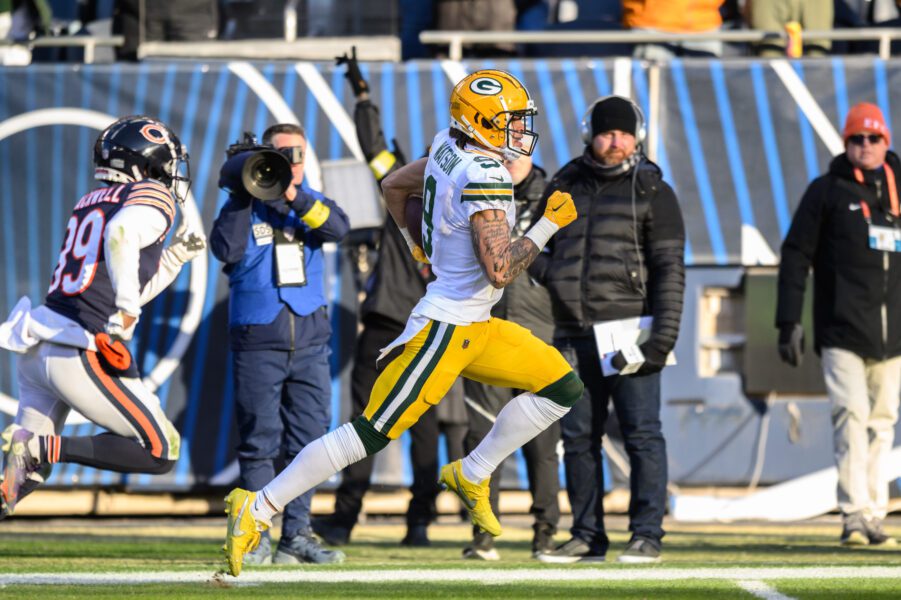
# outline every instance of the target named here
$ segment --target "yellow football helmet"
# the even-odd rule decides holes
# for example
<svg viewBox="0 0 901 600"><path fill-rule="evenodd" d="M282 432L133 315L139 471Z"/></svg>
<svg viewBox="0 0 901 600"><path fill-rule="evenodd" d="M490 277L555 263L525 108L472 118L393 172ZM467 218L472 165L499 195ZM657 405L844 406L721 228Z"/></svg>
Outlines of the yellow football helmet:
<svg viewBox="0 0 901 600"><path fill-rule="evenodd" d="M528 91L513 75L503 71L488 69L474 72L458 82L452 91L450 99L450 126L464 133L486 147L498 150L508 159L512 160L521 155L532 155L539 135L532 130L532 119L538 112Z"/></svg>

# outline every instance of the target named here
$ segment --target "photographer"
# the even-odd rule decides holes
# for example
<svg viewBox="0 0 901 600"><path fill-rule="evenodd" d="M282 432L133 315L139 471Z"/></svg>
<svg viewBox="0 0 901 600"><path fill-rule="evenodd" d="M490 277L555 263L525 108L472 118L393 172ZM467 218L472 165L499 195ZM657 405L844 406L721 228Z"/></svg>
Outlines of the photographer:
<svg viewBox="0 0 901 600"><path fill-rule="evenodd" d="M318 192L301 187L307 144L303 128L293 124L276 124L263 133L263 145L282 154L289 160L292 179L280 198L264 201L249 194L242 171L265 148L251 145L243 154L233 152L221 171L219 185L231 194L217 217L209 240L213 255L224 263L230 286L229 326L239 438L238 454L242 485L256 489L265 485L276 476L274 462L283 454L288 463L305 445L326 433L330 421L331 387L328 343L331 331L323 285L323 243L340 241L350 228L347 216L335 203ZM323 549L312 535L310 527L311 491L291 502L285 509L282 535L273 560L268 535L253 554L246 557L247 564L338 563L344 559L344 553Z"/></svg>

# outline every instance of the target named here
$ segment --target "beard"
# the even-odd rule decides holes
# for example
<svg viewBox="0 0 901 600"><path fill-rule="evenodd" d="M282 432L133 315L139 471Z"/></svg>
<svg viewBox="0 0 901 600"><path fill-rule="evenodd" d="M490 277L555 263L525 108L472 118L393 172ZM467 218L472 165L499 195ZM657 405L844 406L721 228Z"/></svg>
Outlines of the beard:
<svg viewBox="0 0 901 600"><path fill-rule="evenodd" d="M601 163L607 166L612 166L617 165L625 161L628 157L626 152L621 149L609 149L600 155L599 159Z"/></svg>

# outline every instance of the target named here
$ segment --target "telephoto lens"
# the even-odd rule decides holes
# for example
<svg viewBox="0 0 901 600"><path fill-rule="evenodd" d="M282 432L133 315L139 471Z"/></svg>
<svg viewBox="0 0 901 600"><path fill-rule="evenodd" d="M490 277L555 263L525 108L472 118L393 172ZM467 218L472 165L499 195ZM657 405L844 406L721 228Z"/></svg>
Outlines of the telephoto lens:
<svg viewBox="0 0 901 600"><path fill-rule="evenodd" d="M242 181L247 192L254 197L264 200L273 200L281 197L291 182L292 178L291 165L285 156L275 150L258 150L245 160L242 170Z"/></svg>
<svg viewBox="0 0 901 600"><path fill-rule="evenodd" d="M228 157L220 172L219 187L233 193L245 193L252 197L265 201L275 200L282 197L293 179L291 163L283 154L271 148L253 144L234 144L227 152Z"/></svg>

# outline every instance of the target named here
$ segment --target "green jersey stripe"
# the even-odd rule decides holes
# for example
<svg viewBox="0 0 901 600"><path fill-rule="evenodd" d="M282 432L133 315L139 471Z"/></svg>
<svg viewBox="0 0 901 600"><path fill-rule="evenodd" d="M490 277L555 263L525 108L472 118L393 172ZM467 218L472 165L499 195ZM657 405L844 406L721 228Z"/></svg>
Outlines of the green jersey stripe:
<svg viewBox="0 0 901 600"><path fill-rule="evenodd" d="M490 183L479 183L471 182L466 185L464 189L467 190L488 190L507 189L512 190L513 188L512 182Z"/></svg>
<svg viewBox="0 0 901 600"><path fill-rule="evenodd" d="M511 195L480 194L482 195L468 195L460 197L462 202L487 201L513 201L513 196Z"/></svg>

